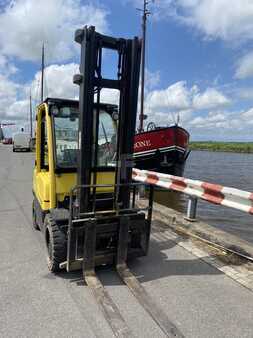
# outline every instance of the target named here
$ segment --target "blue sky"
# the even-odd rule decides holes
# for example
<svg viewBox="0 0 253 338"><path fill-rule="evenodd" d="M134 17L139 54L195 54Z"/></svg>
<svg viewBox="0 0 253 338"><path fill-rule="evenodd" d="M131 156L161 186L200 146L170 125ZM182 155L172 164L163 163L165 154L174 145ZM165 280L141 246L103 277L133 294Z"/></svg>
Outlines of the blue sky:
<svg viewBox="0 0 253 338"><path fill-rule="evenodd" d="M145 109L150 121L154 120L157 124L169 125L175 120L175 116L179 115L181 125L190 131L192 140L203 140L252 141L253 109L253 2L249 0L157 0L150 4L151 15L148 22L146 72L146 90ZM78 69L80 49L73 39L74 30L86 24L93 24L103 33L124 37L132 37L141 33L140 14L135 7L142 7L142 0L102 0L98 1L58 0L18 0L10 2L0 0L0 121L16 121L18 127L27 125L28 99L30 88L32 88L33 104L39 100L40 66L40 52L42 41L46 43L46 59L47 63L45 91L47 96L78 97L77 89L72 83L72 76ZM107 73L111 72L111 57L106 55ZM104 100L115 100L115 96L104 92ZM5 133L11 133L15 128L9 128Z"/></svg>

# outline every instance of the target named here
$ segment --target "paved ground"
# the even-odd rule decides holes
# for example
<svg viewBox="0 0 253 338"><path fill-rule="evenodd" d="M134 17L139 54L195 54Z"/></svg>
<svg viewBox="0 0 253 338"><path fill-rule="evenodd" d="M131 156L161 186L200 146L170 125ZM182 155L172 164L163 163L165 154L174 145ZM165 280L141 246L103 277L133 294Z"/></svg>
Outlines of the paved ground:
<svg viewBox="0 0 253 338"><path fill-rule="evenodd" d="M11 147L0 145L0 301L0 337L112 337L112 333L107 323L103 317L87 287L82 285L80 273L53 275L46 270L45 249L41 234L32 229L31 220L31 207L32 195L31 190L33 154L27 153L12 153ZM186 337L253 337L253 293L246 289L170 240L156 234L152 239L149 256L131 263L131 269L149 293L153 296L170 318L180 329ZM97 272L136 337L164 337L161 332L118 278L114 272L104 268Z"/></svg>

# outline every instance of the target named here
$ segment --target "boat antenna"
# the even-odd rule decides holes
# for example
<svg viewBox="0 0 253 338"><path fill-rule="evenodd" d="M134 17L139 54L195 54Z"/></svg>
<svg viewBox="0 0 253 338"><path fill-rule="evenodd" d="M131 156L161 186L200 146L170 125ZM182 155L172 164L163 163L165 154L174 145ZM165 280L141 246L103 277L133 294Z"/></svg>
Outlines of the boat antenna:
<svg viewBox="0 0 253 338"><path fill-rule="evenodd" d="M140 108L139 121L139 125L138 132L143 132L143 123L145 118L144 111L144 93L145 73L145 55L146 35L146 26L147 18L151 13L148 9L149 0L143 0L143 9L137 8L137 10L141 11L143 15L142 16L142 45L141 66L141 97Z"/></svg>
<svg viewBox="0 0 253 338"><path fill-rule="evenodd" d="M44 43L43 41L42 47L42 51L41 66L41 102L43 102L44 98L44 91L43 93L44 87L44 66L45 68L44 61Z"/></svg>
<svg viewBox="0 0 253 338"><path fill-rule="evenodd" d="M32 100L31 91L31 87L30 90L30 136L32 139L33 133L33 128L32 113Z"/></svg>
<svg viewBox="0 0 253 338"><path fill-rule="evenodd" d="M177 117L176 125L178 126L180 121L180 114L178 112Z"/></svg>
<svg viewBox="0 0 253 338"><path fill-rule="evenodd" d="M176 125L177 124L176 121L175 116L173 112L171 112L172 122L173 123Z"/></svg>

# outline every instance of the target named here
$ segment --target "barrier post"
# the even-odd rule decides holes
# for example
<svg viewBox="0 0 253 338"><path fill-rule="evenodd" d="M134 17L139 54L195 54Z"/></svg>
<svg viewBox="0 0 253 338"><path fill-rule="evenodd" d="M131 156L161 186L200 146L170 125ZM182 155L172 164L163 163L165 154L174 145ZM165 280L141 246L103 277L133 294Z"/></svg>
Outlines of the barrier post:
<svg viewBox="0 0 253 338"><path fill-rule="evenodd" d="M141 184L138 188L138 195L139 199L145 199L146 193L146 187L144 183L142 186Z"/></svg>
<svg viewBox="0 0 253 338"><path fill-rule="evenodd" d="M198 198L194 196L189 196L188 204L187 209L187 215L184 217L187 221L194 222L196 221L196 217L197 205Z"/></svg>

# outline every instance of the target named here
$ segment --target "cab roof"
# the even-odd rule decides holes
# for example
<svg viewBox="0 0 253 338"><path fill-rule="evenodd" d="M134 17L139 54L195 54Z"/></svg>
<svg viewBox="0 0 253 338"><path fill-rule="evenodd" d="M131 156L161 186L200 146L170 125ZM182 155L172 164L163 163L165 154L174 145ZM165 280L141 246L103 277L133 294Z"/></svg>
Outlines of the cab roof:
<svg viewBox="0 0 253 338"><path fill-rule="evenodd" d="M64 105L69 106L74 106L78 107L79 102L78 100L74 100L57 98L50 98L48 97L42 102L50 105L53 104L64 106ZM105 110L116 111L118 110L118 106L116 105L111 104L107 103L101 103L100 102L99 107ZM97 105L95 102L94 104L95 108Z"/></svg>

